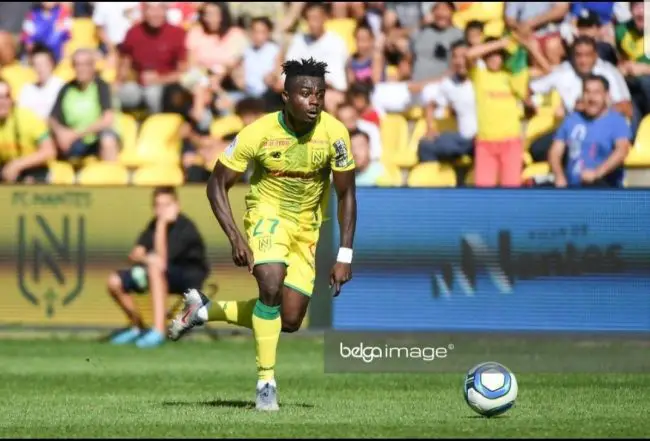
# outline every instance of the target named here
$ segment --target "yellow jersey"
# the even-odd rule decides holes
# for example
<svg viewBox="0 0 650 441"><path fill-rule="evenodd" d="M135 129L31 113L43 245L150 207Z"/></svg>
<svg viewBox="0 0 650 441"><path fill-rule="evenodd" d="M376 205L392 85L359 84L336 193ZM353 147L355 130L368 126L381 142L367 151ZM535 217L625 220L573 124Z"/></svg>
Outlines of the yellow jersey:
<svg viewBox="0 0 650 441"><path fill-rule="evenodd" d="M477 138L486 141L496 141L521 137L522 129L521 130L519 99L523 97L526 92L512 74L504 70L496 72L489 71L485 66L476 65L470 70L469 75L474 87L477 110L477 119L478 125Z"/></svg>
<svg viewBox="0 0 650 441"><path fill-rule="evenodd" d="M268 114L242 129L228 147L219 157L219 161L225 166L238 172L244 172L251 160L254 166L250 191L246 197L247 210L263 216L275 216L291 221L307 229L318 229L322 222L328 200L331 171L346 171L355 169L355 163L351 151L349 134L347 128L330 114L322 111L311 132L299 137L288 128L281 111Z"/></svg>
<svg viewBox="0 0 650 441"><path fill-rule="evenodd" d="M46 122L33 112L25 108L15 107L4 121L0 120L0 164L6 163L14 159L33 153L37 151L41 142L49 137L49 131Z"/></svg>

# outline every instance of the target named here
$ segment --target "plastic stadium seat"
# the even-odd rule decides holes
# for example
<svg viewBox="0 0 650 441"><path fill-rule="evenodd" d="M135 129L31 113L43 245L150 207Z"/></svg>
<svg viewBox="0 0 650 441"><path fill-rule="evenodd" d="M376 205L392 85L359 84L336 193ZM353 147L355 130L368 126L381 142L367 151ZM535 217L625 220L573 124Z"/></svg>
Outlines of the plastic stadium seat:
<svg viewBox="0 0 650 441"><path fill-rule="evenodd" d="M135 171L132 178L132 184L139 186L181 186L184 182L184 174L180 167L176 165L160 164L154 165L147 165L140 168Z"/></svg>
<svg viewBox="0 0 650 441"><path fill-rule="evenodd" d="M526 145L525 150L529 149L531 143L540 137L548 133L556 130L559 126L560 121L557 121L553 115L549 113L538 113L529 120L526 126L525 133Z"/></svg>
<svg viewBox="0 0 650 441"><path fill-rule="evenodd" d="M212 123L210 127L210 136L214 138L221 139L226 135L232 133L239 132L244 126L243 121L238 116L234 115L231 115L216 119Z"/></svg>
<svg viewBox="0 0 650 441"><path fill-rule="evenodd" d="M105 162L101 161L88 165L79 172L78 179L78 184L86 186L121 185L128 185L129 181L129 171L122 165L115 162Z"/></svg>
<svg viewBox="0 0 650 441"><path fill-rule="evenodd" d="M530 179L536 176L547 175L551 173L551 169L548 162L536 162L524 168L522 175L522 181Z"/></svg>
<svg viewBox="0 0 650 441"><path fill-rule="evenodd" d="M438 162L429 162L425 163L422 163L413 168L408 176L407 185L410 187L456 187L457 183L457 177L455 171L450 165Z"/></svg>
<svg viewBox="0 0 650 441"><path fill-rule="evenodd" d="M122 151L135 151L138 132L138 126L137 122L133 116L126 113L116 112L114 118L114 128L119 136L122 147Z"/></svg>
<svg viewBox="0 0 650 441"><path fill-rule="evenodd" d="M64 47L64 57L68 58L78 49L84 48L95 49L98 47L99 43L98 35L96 26L91 18L76 18L72 20L71 38Z"/></svg>
<svg viewBox="0 0 650 441"><path fill-rule="evenodd" d="M641 122L638 129L634 144L627 156L624 163L625 167L636 168L650 168L650 116L646 116Z"/></svg>
<svg viewBox="0 0 650 441"><path fill-rule="evenodd" d="M460 9L453 15L452 22L459 29L464 30L467 24L471 21L476 20L485 23L484 34L489 37L490 36L498 37L502 35L505 27L503 19L504 13L504 2L471 2Z"/></svg>
<svg viewBox="0 0 650 441"><path fill-rule="evenodd" d="M75 172L73 167L70 163L59 161L55 161L48 164L49 172L49 183L55 185L74 185L76 178Z"/></svg>
<svg viewBox="0 0 650 441"><path fill-rule="evenodd" d="M356 50L356 42L354 34L357 24L356 20L352 18L338 18L327 20L325 24L325 30L330 31L338 35L345 43L349 54L353 54Z"/></svg>
<svg viewBox="0 0 650 441"><path fill-rule="evenodd" d="M403 177L402 173L399 168L393 165L384 164L384 174L379 178L377 182L377 186L382 187L401 187L403 184Z"/></svg>
<svg viewBox="0 0 650 441"><path fill-rule="evenodd" d="M64 82L68 82L74 79L75 75L74 69L72 65L70 58L61 60L54 70L53 75L60 79Z"/></svg>
<svg viewBox="0 0 650 441"><path fill-rule="evenodd" d="M417 121L424 117L424 110L422 106L414 106L410 108L404 113L405 118L409 121Z"/></svg>
<svg viewBox="0 0 650 441"><path fill-rule="evenodd" d="M134 149L129 151L125 150L120 154L120 161L128 167L138 167L146 164L165 163L178 163L180 159L181 143L180 130L184 122L180 115L171 113L150 115L143 123Z"/></svg>
<svg viewBox="0 0 650 441"><path fill-rule="evenodd" d="M393 163L393 159L401 152L405 151L408 146L409 129L407 120L400 114L389 114L383 116L380 123L380 132L384 158L386 162Z"/></svg>

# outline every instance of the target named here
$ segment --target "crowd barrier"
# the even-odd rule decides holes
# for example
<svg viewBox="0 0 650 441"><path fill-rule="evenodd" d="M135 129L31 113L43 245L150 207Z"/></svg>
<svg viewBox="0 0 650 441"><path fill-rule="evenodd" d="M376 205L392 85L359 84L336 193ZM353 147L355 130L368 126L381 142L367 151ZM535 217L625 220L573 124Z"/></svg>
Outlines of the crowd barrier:
<svg viewBox="0 0 650 441"><path fill-rule="evenodd" d="M354 262L354 278L332 305L332 327L341 330L433 331L437 330L552 331L650 331L650 192L642 190L591 191L587 190L425 189L358 189L359 206Z"/></svg>

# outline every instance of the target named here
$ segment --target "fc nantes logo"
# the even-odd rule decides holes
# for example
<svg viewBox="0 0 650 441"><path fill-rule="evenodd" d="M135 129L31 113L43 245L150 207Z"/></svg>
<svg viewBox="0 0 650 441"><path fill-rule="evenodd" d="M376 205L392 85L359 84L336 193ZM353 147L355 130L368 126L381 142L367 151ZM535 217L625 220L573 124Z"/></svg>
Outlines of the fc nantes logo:
<svg viewBox="0 0 650 441"><path fill-rule="evenodd" d="M84 284L85 240L85 220L83 216L77 217L66 215L59 219L46 218L41 215L19 215L18 220L18 246L17 275L20 292L32 305L44 308L46 316L53 317L57 306L67 306L78 296Z"/></svg>
<svg viewBox="0 0 650 441"><path fill-rule="evenodd" d="M312 164L313 166L317 166L324 162L325 158L325 152L322 150L316 150L312 152Z"/></svg>
<svg viewBox="0 0 650 441"><path fill-rule="evenodd" d="M259 239L259 242L258 247L260 252L266 252L270 250L272 245L271 236L264 236Z"/></svg>

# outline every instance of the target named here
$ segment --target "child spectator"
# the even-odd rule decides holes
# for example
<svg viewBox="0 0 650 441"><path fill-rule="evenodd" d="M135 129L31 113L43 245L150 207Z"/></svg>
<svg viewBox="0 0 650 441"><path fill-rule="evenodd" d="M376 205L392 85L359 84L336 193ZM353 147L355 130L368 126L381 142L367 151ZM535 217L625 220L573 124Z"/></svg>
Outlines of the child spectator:
<svg viewBox="0 0 650 441"><path fill-rule="evenodd" d="M359 114L361 119L374 124L378 127L380 126L380 118L378 113L371 105L370 100L371 86L363 83L353 83L348 91L348 98Z"/></svg>
<svg viewBox="0 0 650 441"><path fill-rule="evenodd" d="M65 43L70 39L72 22L69 12L60 2L40 2L35 5L29 13L23 24L22 42L30 52L34 44L39 43L49 48L53 52L57 62L64 56L63 51Z"/></svg>
<svg viewBox="0 0 650 441"><path fill-rule="evenodd" d="M385 79L384 64L384 58L380 49L376 45L375 38L371 28L367 23L363 22L355 30L356 51L350 58L347 65L347 75L349 84L364 82L366 83L375 84Z"/></svg>

